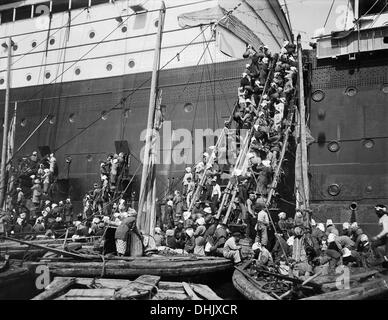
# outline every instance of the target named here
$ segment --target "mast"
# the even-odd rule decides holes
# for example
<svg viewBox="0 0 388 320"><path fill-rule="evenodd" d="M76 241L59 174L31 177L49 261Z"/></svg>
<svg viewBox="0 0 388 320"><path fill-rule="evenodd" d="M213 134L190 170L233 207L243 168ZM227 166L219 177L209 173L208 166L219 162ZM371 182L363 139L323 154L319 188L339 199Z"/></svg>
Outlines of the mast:
<svg viewBox="0 0 388 320"><path fill-rule="evenodd" d="M139 197L137 224L138 230L146 234L152 234L155 217L155 203L148 203L154 199L155 193L155 168L152 159L152 143L154 128L155 113L158 93L157 91L159 74L162 36L166 9L164 1L162 1L159 15L159 19L153 67L150 94L146 138L144 152L142 176L141 181ZM151 195L151 200L149 195Z"/></svg>
<svg viewBox="0 0 388 320"><path fill-rule="evenodd" d="M10 36L6 45L8 50L7 66L6 89L5 97L4 118L3 132L2 151L1 157L0 180L0 207L4 206L3 205L5 193L6 177L7 146L8 134L8 121L9 111L10 89L11 66L12 52L12 40Z"/></svg>
<svg viewBox="0 0 388 320"><path fill-rule="evenodd" d="M8 145L7 148L7 159L6 163L7 181L5 188L6 195L8 195L10 191L14 190L13 189L15 177L12 170L11 161L13 157L15 144L16 124L17 106L18 104L16 100L14 107L14 112L12 118L11 123L9 126L9 131L7 134ZM5 196L5 200L3 204L3 208L5 212L7 208L7 196Z"/></svg>
<svg viewBox="0 0 388 320"><path fill-rule="evenodd" d="M301 37L299 34L297 39L298 61L298 85L299 113L298 126L299 136L300 140L297 147L296 172L296 183L295 183L297 190L297 210L300 206L302 202L304 207L300 209L309 209L309 190L308 167L307 151L306 130L306 112L304 92L303 72L302 49L301 41ZM302 196L302 199L299 197Z"/></svg>

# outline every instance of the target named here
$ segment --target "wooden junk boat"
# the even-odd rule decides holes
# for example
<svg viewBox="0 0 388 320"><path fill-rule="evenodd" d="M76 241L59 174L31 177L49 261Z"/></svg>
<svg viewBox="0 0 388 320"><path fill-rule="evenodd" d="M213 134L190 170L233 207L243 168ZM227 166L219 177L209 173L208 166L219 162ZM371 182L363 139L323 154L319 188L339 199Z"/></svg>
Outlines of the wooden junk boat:
<svg viewBox="0 0 388 320"><path fill-rule="evenodd" d="M375 299L388 295L388 274L383 270L378 269L352 268L349 275L349 286L341 290L341 279L345 280L345 275L341 273L333 275L325 275L321 272L317 272L314 276L304 280L302 279L260 269L254 268L252 262L248 261L241 266L235 268L232 279L234 287L246 298L250 300L354 300Z"/></svg>
<svg viewBox="0 0 388 320"><path fill-rule="evenodd" d="M163 278L182 277L194 277L228 271L232 270L234 264L229 260L218 257L203 257L191 255L163 256L164 255L151 255L153 256L135 257L117 257L101 256L85 257L83 260L62 258L42 259L38 262L26 262L23 264L33 272L37 266L44 264L48 266L51 275L55 276L74 277L99 277L122 278L131 278L145 274L154 275L158 275Z"/></svg>
<svg viewBox="0 0 388 320"><path fill-rule="evenodd" d="M31 300L223 300L219 296L206 285L183 282L174 282L160 281L160 276L143 275L133 280L102 279L71 277L55 277L53 281L38 295Z"/></svg>
<svg viewBox="0 0 388 320"><path fill-rule="evenodd" d="M185 254L164 255L163 252L158 253L157 249L148 253L148 256L143 256L144 250L142 241L140 241L137 235L133 233L131 241L136 256L120 257L111 254L115 251L114 246L114 239L110 236L114 235L113 228L108 228L104 238L104 245L101 251L90 250L74 243L67 244L63 249L45 244L4 237L8 240L12 240L26 246L31 246L52 253L51 257L46 255L34 261L24 261L22 266L29 269L33 275L37 267L44 264L48 266L51 275L55 276L74 277L98 277L131 278L145 274L156 275L166 278L173 277L194 277L229 271L233 270L233 264L231 260L219 257L207 257Z"/></svg>

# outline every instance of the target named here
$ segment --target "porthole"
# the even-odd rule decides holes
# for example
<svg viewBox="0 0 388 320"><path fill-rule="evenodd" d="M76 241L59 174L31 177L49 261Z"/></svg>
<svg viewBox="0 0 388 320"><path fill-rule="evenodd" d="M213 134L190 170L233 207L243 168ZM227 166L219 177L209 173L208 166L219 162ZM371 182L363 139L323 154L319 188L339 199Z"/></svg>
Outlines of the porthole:
<svg viewBox="0 0 388 320"><path fill-rule="evenodd" d="M51 38L49 42L51 44L49 45L54 45L55 43L55 39L53 38Z"/></svg>
<svg viewBox="0 0 388 320"><path fill-rule="evenodd" d="M331 184L328 188L328 192L331 196L335 196L339 195L339 194L341 191L341 189L339 185L337 184Z"/></svg>
<svg viewBox="0 0 388 320"><path fill-rule="evenodd" d="M31 44L32 48L35 48L37 46L37 42L35 41L34 40Z"/></svg>
<svg viewBox="0 0 388 320"><path fill-rule="evenodd" d="M78 75L80 75L81 71L80 68L76 68L75 70L75 74Z"/></svg>
<svg viewBox="0 0 388 320"><path fill-rule="evenodd" d="M93 39L95 36L95 32L93 31L92 30L89 34L89 38Z"/></svg>
<svg viewBox="0 0 388 320"><path fill-rule="evenodd" d="M367 139L363 141L363 146L367 149L371 149L373 148L375 144L373 140L369 139Z"/></svg>
<svg viewBox="0 0 388 320"><path fill-rule="evenodd" d="M128 29L127 28L126 26L123 26L121 29L122 32L125 33L126 33Z"/></svg>
<svg viewBox="0 0 388 320"><path fill-rule="evenodd" d="M21 118L20 125L22 127L26 127L27 123L27 119L23 118L22 120Z"/></svg>
<svg viewBox="0 0 388 320"><path fill-rule="evenodd" d="M3 85L5 81L4 78L0 78L0 85Z"/></svg>
<svg viewBox="0 0 388 320"><path fill-rule="evenodd" d="M92 154L91 156L90 154L86 156L86 158L88 162L92 162L93 159Z"/></svg>
<svg viewBox="0 0 388 320"><path fill-rule="evenodd" d="M129 67L131 68L135 67L135 61L134 60L130 60L128 64Z"/></svg>
<svg viewBox="0 0 388 320"><path fill-rule="evenodd" d="M69 121L70 123L74 123L75 121L75 114L73 113L69 115Z"/></svg>
<svg viewBox="0 0 388 320"><path fill-rule="evenodd" d="M334 141L333 141L329 143L328 146L328 150L331 152L338 152L340 150L340 146L338 142Z"/></svg>
<svg viewBox="0 0 388 320"><path fill-rule="evenodd" d="M350 97L352 97L356 95L358 91L357 92L357 88L353 87L349 87L345 90L345 94Z"/></svg>
<svg viewBox="0 0 388 320"><path fill-rule="evenodd" d="M129 60L128 65L128 67L133 68L135 67L135 61L133 60Z"/></svg>
<svg viewBox="0 0 388 320"><path fill-rule="evenodd" d="M192 112L194 108L192 104L193 103L186 103L184 106L184 111L187 113Z"/></svg>
<svg viewBox="0 0 388 320"><path fill-rule="evenodd" d="M51 77L51 73L50 72L46 72L45 74L45 78L48 79Z"/></svg>
<svg viewBox="0 0 388 320"><path fill-rule="evenodd" d="M369 193L373 191L373 187L369 185L365 188L365 190L368 194Z"/></svg>
<svg viewBox="0 0 388 320"><path fill-rule="evenodd" d="M159 24L159 20L157 18L154 22L154 26L157 28Z"/></svg>
<svg viewBox="0 0 388 320"><path fill-rule="evenodd" d="M26 77L27 82L28 81L31 81L32 77L29 73Z"/></svg>
<svg viewBox="0 0 388 320"><path fill-rule="evenodd" d="M382 87L382 91L384 94L388 94L388 84L384 84Z"/></svg>
<svg viewBox="0 0 388 320"><path fill-rule="evenodd" d="M325 97L325 93L321 90L317 90L312 93L312 97L313 101L317 102L321 102Z"/></svg>
<svg viewBox="0 0 388 320"><path fill-rule="evenodd" d="M106 119L107 121L108 115L106 111L102 111L101 114L101 119L105 121Z"/></svg>
<svg viewBox="0 0 388 320"><path fill-rule="evenodd" d="M106 66L106 69L107 71L111 71L113 68L112 64L110 63L109 62Z"/></svg>
<svg viewBox="0 0 388 320"><path fill-rule="evenodd" d="M19 50L18 49L18 45L16 44L14 44L13 49L15 51Z"/></svg>

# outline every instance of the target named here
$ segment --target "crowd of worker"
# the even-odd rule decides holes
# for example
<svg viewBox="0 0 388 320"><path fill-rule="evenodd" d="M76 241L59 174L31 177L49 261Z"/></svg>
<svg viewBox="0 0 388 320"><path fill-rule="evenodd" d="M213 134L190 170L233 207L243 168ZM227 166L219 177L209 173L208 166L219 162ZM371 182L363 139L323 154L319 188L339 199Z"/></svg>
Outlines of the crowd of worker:
<svg viewBox="0 0 388 320"><path fill-rule="evenodd" d="M241 168L234 168L234 174L238 180L238 192L232 203L229 221L245 227L245 234L230 231L223 219L226 210L219 207L223 194L219 183L221 172L215 152L203 154L203 158L194 168L188 167L183 178L183 189L168 197L165 209L159 217L154 239L157 247L164 246L176 251L201 255L224 256L239 264L244 257L238 240L244 236L252 245L251 250L260 265L290 262L301 272L310 272L315 266L329 263L330 268L341 263L367 267L376 255L382 254L377 248L387 239L387 231L379 236L381 240L371 242L356 223L344 223L341 235L330 219L324 224L317 224L311 218L312 212L303 210L288 214L280 212L275 226L266 206L267 197L274 170L278 162L285 130L291 124L287 121L293 102L296 82L297 70L295 46L286 41L279 55L272 55L265 46L256 51L249 46L243 57L251 60L242 76L233 119L237 130L237 137L242 143L243 137L238 137L242 129L253 130L246 162ZM270 229L275 236L273 241L269 236ZM232 123L225 123L229 129ZM384 230L388 229L385 222ZM378 207L384 211L385 207Z"/></svg>
<svg viewBox="0 0 388 320"><path fill-rule="evenodd" d="M1 220L6 226L7 233L33 239L38 236L47 237L54 237L64 233L68 229L72 230L71 234L76 237L85 237L102 235L103 229L108 225L109 217L119 206L117 202L112 201L115 195L118 181L128 165L129 159L124 153L108 155L106 161L100 161L100 182L94 184L93 188L85 195L82 212L76 211L69 197L55 202L53 198L58 198L58 192L52 189L57 181L58 171L56 159L53 153L39 159L37 151L33 151L30 156L20 159L12 180L7 197L6 214Z"/></svg>
<svg viewBox="0 0 388 320"><path fill-rule="evenodd" d="M260 266L267 266L286 263L302 274L310 272L314 267L328 263L330 270L341 264L368 266L375 257L388 259L388 218L386 206L376 205L376 212L384 229L376 238L370 239L356 223L343 223L341 233L329 218L325 224L315 222L313 212L307 210L285 213L281 211L276 219L270 216L267 206L267 198L279 158L285 132L291 125L289 114L292 110L297 76L296 46L285 41L280 53L274 55L264 46L255 51L250 45L243 57L251 60L241 77L238 98L231 121L224 124L229 129L234 123L238 144L241 148L245 137L241 134L245 128L251 132L246 161L240 166L231 169L232 177L237 179L238 192L230 204L230 215L227 222L239 226L233 233L225 220L226 203L221 207L223 192L220 185L222 171L217 159L217 148L203 154L201 161L194 166L186 168L182 181L182 188L167 196L164 206L157 202L156 227L147 245L162 250L205 256L221 256L232 260L237 264L246 258L241 249L240 238L246 238L255 259ZM53 153L43 162L39 162L34 151L27 167L32 181L31 194L32 210L26 210L23 186L18 186L12 197L12 233L43 232L64 229L70 225L74 230L73 238L103 235L107 226L116 226L115 237L117 255L128 255L128 236L131 231L139 233L136 229L137 214L133 203L123 199L118 191L120 176L128 163L128 157L122 153L111 155L100 164L100 179L83 198L83 212L75 213L70 198L54 204L50 198L50 185L57 177L56 161ZM385 245L384 254L378 247Z"/></svg>

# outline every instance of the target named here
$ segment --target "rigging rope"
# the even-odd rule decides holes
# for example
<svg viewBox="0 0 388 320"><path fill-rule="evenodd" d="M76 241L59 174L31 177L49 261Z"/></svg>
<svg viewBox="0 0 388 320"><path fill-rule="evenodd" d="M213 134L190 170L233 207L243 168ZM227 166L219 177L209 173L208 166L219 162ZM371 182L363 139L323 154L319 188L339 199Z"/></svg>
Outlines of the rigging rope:
<svg viewBox="0 0 388 320"><path fill-rule="evenodd" d="M335 2L335 0L333 0L330 7L329 11L324 24L324 28L325 28L329 18Z"/></svg>

